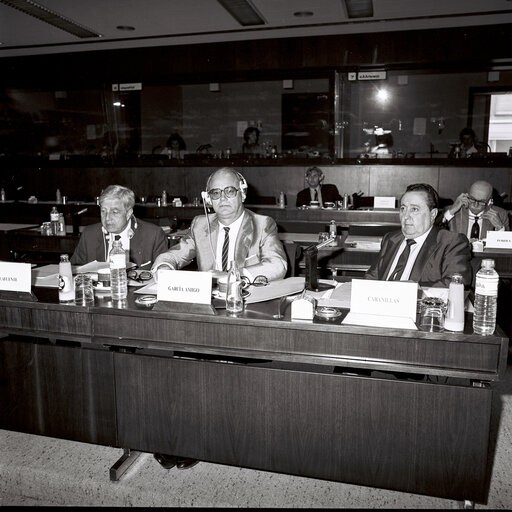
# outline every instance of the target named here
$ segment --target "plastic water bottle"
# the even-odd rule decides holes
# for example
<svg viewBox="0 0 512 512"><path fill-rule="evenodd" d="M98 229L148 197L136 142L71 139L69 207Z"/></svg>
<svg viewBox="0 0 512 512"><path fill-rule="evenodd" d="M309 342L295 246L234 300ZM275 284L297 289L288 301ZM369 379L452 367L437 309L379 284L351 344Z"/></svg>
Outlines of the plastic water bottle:
<svg viewBox="0 0 512 512"><path fill-rule="evenodd" d="M73 280L71 264L69 260L68 254L63 254L60 256L59 269L59 303L74 303L75 297L74 283Z"/></svg>
<svg viewBox="0 0 512 512"><path fill-rule="evenodd" d="M285 207L285 195L283 191L281 191L279 197L279 208L284 209Z"/></svg>
<svg viewBox="0 0 512 512"><path fill-rule="evenodd" d="M59 213L56 207L54 206L51 211L50 213L51 231L52 235L57 235L59 230Z"/></svg>
<svg viewBox="0 0 512 512"><path fill-rule="evenodd" d="M474 333L482 335L493 335L496 324L497 300L499 275L494 269L495 262L491 259L483 259L480 270L476 273L475 296L473 323L473 327Z"/></svg>
<svg viewBox="0 0 512 512"><path fill-rule="evenodd" d="M112 300L121 300L127 298L127 285L126 262L126 255L120 240L113 241L113 246L109 256L109 262L111 278L111 282Z"/></svg>
<svg viewBox="0 0 512 512"><path fill-rule="evenodd" d="M64 215L63 213L59 213L59 223L58 234L61 236L65 236L66 234L66 225Z"/></svg>
<svg viewBox="0 0 512 512"><path fill-rule="evenodd" d="M462 274L453 274L451 282L449 286L448 301L448 306L444 325L447 330L456 332L460 332L464 331L464 288Z"/></svg>
<svg viewBox="0 0 512 512"><path fill-rule="evenodd" d="M236 261L233 260L228 273L226 295L226 310L228 314L235 315L242 312L244 308L242 293L242 282L240 273Z"/></svg>

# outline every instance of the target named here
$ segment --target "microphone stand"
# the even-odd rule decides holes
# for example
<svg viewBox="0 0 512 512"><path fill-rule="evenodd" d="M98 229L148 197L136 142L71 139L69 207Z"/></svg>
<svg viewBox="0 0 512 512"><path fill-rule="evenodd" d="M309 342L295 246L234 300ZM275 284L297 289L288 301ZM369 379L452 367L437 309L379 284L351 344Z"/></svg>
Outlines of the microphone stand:
<svg viewBox="0 0 512 512"><path fill-rule="evenodd" d="M336 237L332 237L319 244L310 246L304 251L305 259L305 289L308 290L317 292L334 288L334 285L331 285L322 283L318 283L317 266L318 250L336 240Z"/></svg>

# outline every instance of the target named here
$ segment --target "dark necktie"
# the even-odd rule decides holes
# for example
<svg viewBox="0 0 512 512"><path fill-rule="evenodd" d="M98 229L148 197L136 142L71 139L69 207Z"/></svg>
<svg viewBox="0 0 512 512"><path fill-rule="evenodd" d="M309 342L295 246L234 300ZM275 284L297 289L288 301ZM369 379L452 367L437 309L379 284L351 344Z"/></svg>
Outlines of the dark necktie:
<svg viewBox="0 0 512 512"><path fill-rule="evenodd" d="M314 191L313 197L313 201L318 201L318 193L316 189Z"/></svg>
<svg viewBox="0 0 512 512"><path fill-rule="evenodd" d="M228 258L229 246L229 232L230 228L228 227L224 227L224 238L222 250L222 271L227 271Z"/></svg>
<svg viewBox="0 0 512 512"><path fill-rule="evenodd" d="M406 239L406 246L401 254L399 258L395 269L393 273L388 280L394 280L399 281L402 275L407 263L410 253L410 247L417 242L412 239Z"/></svg>
<svg viewBox="0 0 512 512"><path fill-rule="evenodd" d="M474 218L474 224L473 224L471 229L470 238L475 239L479 239L480 231L480 227L478 223L479 218L480 217L476 216Z"/></svg>

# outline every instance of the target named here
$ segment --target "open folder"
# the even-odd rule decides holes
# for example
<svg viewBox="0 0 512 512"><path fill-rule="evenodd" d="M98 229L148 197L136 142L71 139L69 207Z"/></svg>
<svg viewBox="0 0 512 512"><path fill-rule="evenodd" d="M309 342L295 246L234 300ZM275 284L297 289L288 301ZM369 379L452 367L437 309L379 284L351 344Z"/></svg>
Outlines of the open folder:
<svg viewBox="0 0 512 512"><path fill-rule="evenodd" d="M385 327L417 330L416 319L418 284L414 282L402 281L384 281L353 279L351 286L351 310L341 323L346 324L351 324L376 327Z"/></svg>

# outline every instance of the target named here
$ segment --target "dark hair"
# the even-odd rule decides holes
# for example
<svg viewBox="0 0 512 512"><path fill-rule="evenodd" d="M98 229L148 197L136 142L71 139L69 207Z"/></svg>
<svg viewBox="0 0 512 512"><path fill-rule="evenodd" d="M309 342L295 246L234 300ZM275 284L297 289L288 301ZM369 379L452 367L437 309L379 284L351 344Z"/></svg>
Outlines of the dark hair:
<svg viewBox="0 0 512 512"><path fill-rule="evenodd" d="M183 139L179 134L175 133L174 133L169 136L169 137L166 144L166 147L172 147L172 143L175 139L178 142L180 151L181 150L186 150L186 145Z"/></svg>
<svg viewBox="0 0 512 512"><path fill-rule="evenodd" d="M305 175L307 177L314 171L318 173L320 177L323 177L323 171L319 168L315 166L313 167L311 167L306 170Z"/></svg>
<svg viewBox="0 0 512 512"><path fill-rule="evenodd" d="M251 132L255 132L256 134L256 140L258 141L260 135L260 131L257 127L251 126L250 126L246 128L243 135L243 139L247 144L249 140L249 136Z"/></svg>
<svg viewBox="0 0 512 512"><path fill-rule="evenodd" d="M476 139L476 135L473 129L469 128L470 127L466 127L462 129L459 134L459 138L462 142L464 136L467 135L471 136L474 140Z"/></svg>
<svg viewBox="0 0 512 512"><path fill-rule="evenodd" d="M437 192L431 185L423 183L413 184L407 186L406 190L404 194L408 192L422 192L426 194L427 198L427 205L429 208L431 210L438 207L439 201L439 196Z"/></svg>

